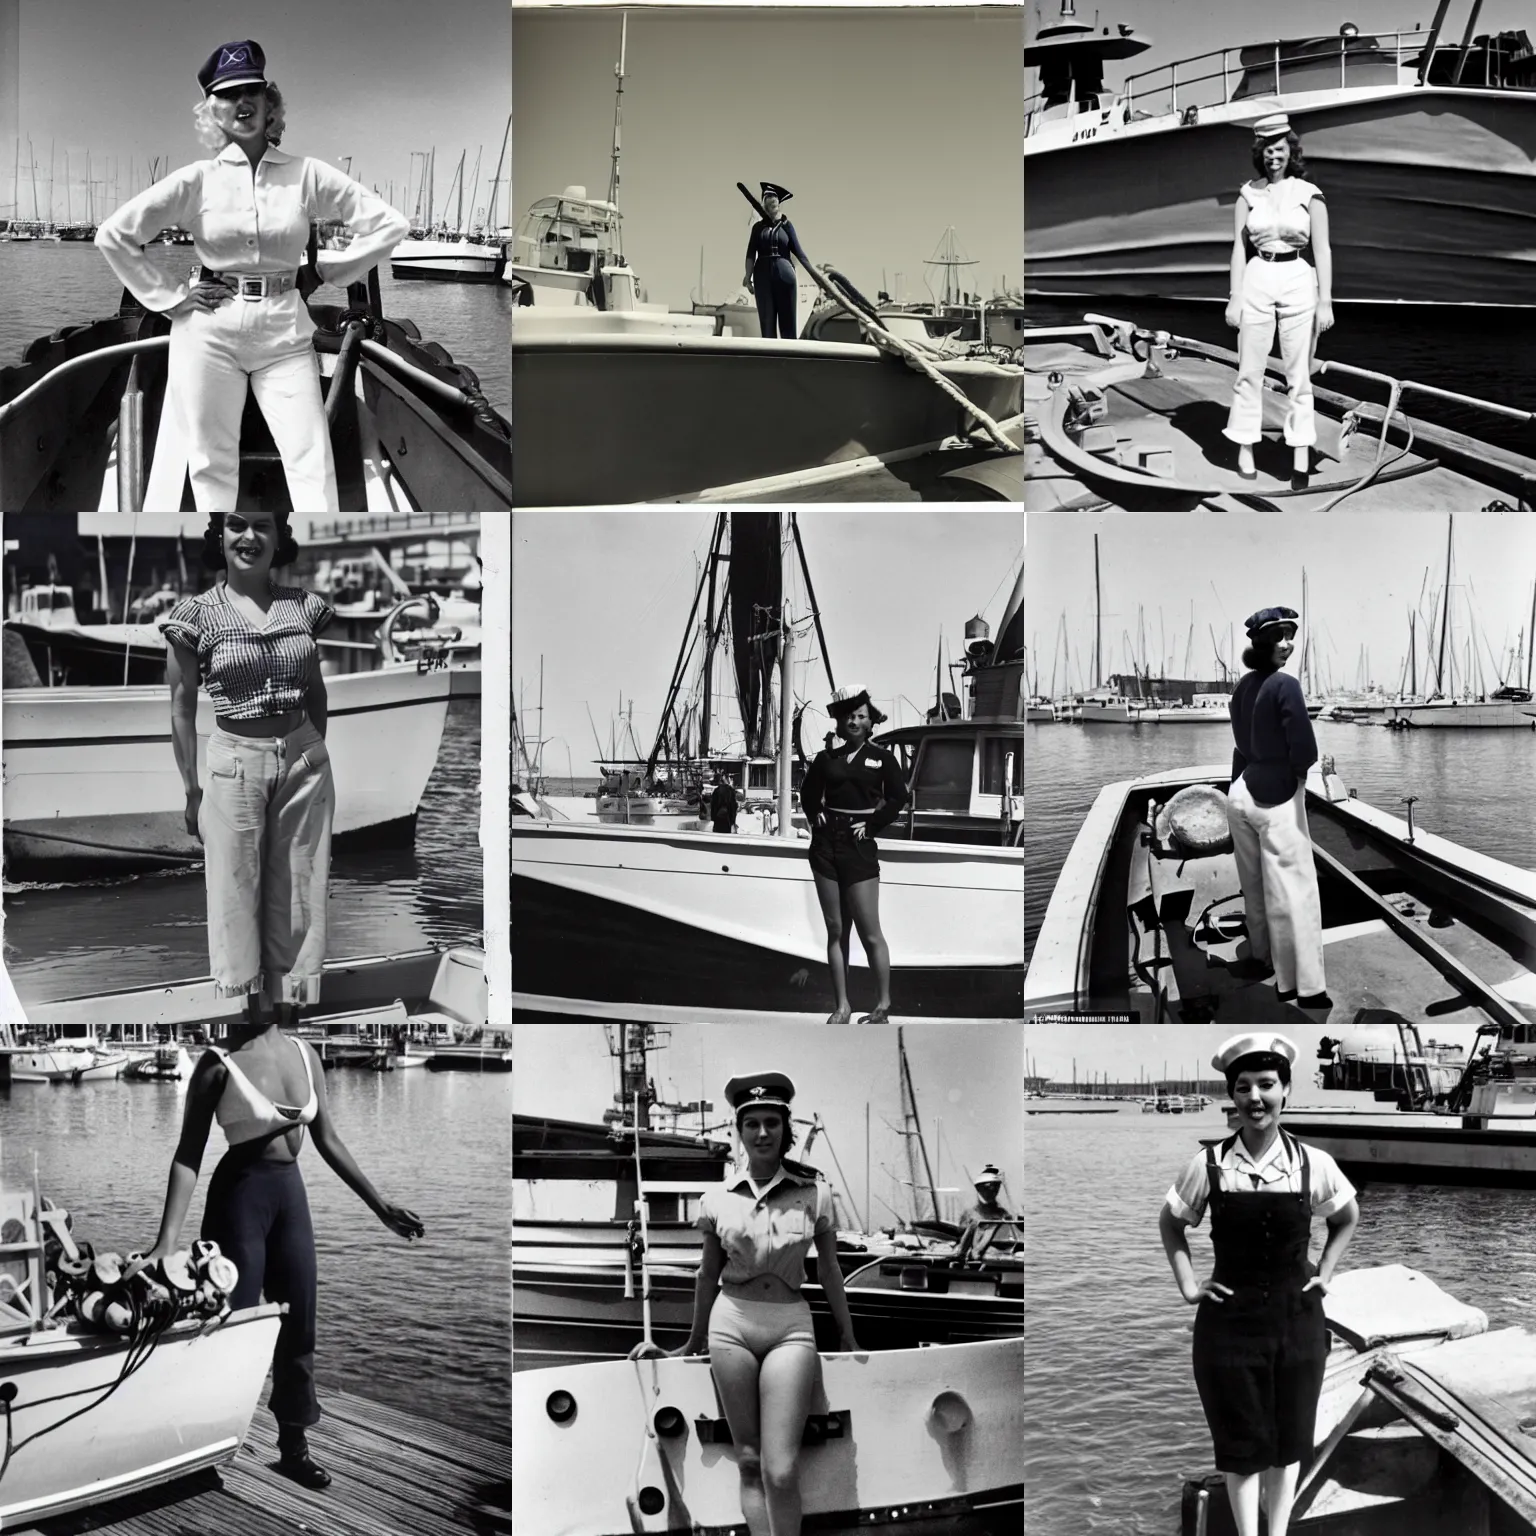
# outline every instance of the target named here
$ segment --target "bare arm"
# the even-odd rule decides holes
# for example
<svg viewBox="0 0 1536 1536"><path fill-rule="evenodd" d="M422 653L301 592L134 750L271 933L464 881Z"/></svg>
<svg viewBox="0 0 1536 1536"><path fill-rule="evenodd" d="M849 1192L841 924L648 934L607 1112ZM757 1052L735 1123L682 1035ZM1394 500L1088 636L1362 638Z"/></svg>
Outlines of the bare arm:
<svg viewBox="0 0 1536 1536"><path fill-rule="evenodd" d="M147 1265L176 1251L197 1179L216 1107L226 1079L226 1070L219 1058L207 1051L199 1061L189 1081L180 1138L171 1165L162 1217L156 1242L143 1259Z"/></svg>
<svg viewBox="0 0 1536 1536"><path fill-rule="evenodd" d="M1309 207L1311 226L1311 244L1318 285L1318 330L1330 329L1334 322L1332 303L1333 271L1328 210L1325 200L1319 195L1311 200Z"/></svg>
<svg viewBox="0 0 1536 1536"><path fill-rule="evenodd" d="M1235 205L1233 243L1230 260L1230 295L1225 317L1228 325L1234 329L1239 327L1244 278L1248 259L1245 244L1246 222L1248 207L1245 197L1240 194Z"/></svg>
<svg viewBox="0 0 1536 1536"><path fill-rule="evenodd" d="M704 1230L701 1259L696 1278L693 1313L688 1340L674 1355L692 1355L707 1353L709 1320L717 1292L719 1277L724 1267L725 1257L716 1233Z"/></svg>
<svg viewBox="0 0 1536 1536"><path fill-rule="evenodd" d="M1308 1281L1305 1290L1318 1286L1326 1292L1335 1268L1351 1241L1359 1220L1358 1202L1352 1198L1346 1205L1327 1219L1328 1235L1320 1260L1316 1277Z"/></svg>
<svg viewBox="0 0 1536 1536"><path fill-rule="evenodd" d="M817 1273L829 1306L839 1331L839 1349L845 1352L855 1352L860 1348L855 1337L841 1269L836 1250L836 1231L830 1228L816 1235L815 1244L818 1257Z"/></svg>
<svg viewBox="0 0 1536 1536"><path fill-rule="evenodd" d="M188 646L168 638L166 668L171 700L173 751L186 794L189 798L200 793L198 777L196 722L198 700L199 668L196 653Z"/></svg>
<svg viewBox="0 0 1536 1536"><path fill-rule="evenodd" d="M1185 1218L1178 1216L1165 1203L1159 1215L1159 1229L1163 1244L1181 1294L1186 1302L1193 1305L1204 1299L1220 1302L1232 1293L1231 1288L1210 1280L1200 1282L1196 1280L1186 1234L1189 1223Z"/></svg>

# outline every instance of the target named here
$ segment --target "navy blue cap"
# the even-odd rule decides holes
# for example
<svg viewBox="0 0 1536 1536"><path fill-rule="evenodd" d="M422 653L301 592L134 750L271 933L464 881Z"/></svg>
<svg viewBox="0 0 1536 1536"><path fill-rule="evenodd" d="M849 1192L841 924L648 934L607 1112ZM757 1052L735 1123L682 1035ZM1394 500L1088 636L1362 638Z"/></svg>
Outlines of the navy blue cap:
<svg viewBox="0 0 1536 1536"><path fill-rule="evenodd" d="M1250 638L1256 638L1262 630L1287 624L1294 633L1297 628L1298 613L1284 605L1263 609L1252 615L1245 622L1245 627Z"/></svg>
<svg viewBox="0 0 1536 1536"><path fill-rule="evenodd" d="M215 90L251 83L265 83L265 55L259 44L251 40L243 40L222 45L212 53L196 75L206 97Z"/></svg>
<svg viewBox="0 0 1536 1536"><path fill-rule="evenodd" d="M793 195L790 191L772 182L764 181L760 183L762 199L766 200L769 196L773 196L781 203L788 201Z"/></svg>
<svg viewBox="0 0 1536 1536"><path fill-rule="evenodd" d="M724 1096L738 1116L744 1111L757 1106L781 1109L787 1113L795 1093L793 1081L784 1073L773 1071L764 1071L733 1076L725 1085Z"/></svg>

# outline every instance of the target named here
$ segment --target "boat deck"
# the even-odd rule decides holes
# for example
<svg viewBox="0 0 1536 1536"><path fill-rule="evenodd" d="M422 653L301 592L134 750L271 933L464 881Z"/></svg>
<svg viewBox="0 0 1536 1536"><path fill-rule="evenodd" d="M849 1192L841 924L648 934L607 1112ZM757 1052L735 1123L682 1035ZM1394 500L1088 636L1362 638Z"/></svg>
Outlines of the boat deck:
<svg viewBox="0 0 1536 1536"><path fill-rule="evenodd" d="M18 1529L14 1536L83 1536L86 1532L126 1536L205 1536L296 1536L302 1532L323 1532L327 1536L455 1536L467 1530L485 1533L510 1532L510 1447L347 1393L321 1388L323 1419L310 1433L311 1452L334 1477L329 1489L310 1492L276 1473L276 1426L265 1412L266 1390L244 1447L231 1464L113 1502Z"/></svg>

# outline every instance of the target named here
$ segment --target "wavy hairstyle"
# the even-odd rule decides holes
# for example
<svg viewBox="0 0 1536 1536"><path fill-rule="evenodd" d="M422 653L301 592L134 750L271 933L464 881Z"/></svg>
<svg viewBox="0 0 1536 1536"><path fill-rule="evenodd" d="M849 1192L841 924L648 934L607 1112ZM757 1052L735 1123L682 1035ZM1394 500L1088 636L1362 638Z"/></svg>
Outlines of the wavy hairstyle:
<svg viewBox="0 0 1536 1536"><path fill-rule="evenodd" d="M779 1117L782 1132L778 1155L781 1160L788 1155L796 1140L794 1129L788 1113L777 1106L758 1106L749 1102L742 1105L735 1115L735 1123L738 1140L741 1140L741 1122L744 1115L755 1110L775 1114ZM742 1141L743 1151L746 1144Z"/></svg>
<svg viewBox="0 0 1536 1536"><path fill-rule="evenodd" d="M1285 140L1291 152L1284 173L1288 177L1307 178L1307 169L1298 133L1292 128L1285 136ZM1255 143L1251 150L1251 158L1254 169L1260 176L1264 175L1263 153L1268 144Z"/></svg>
<svg viewBox="0 0 1536 1536"><path fill-rule="evenodd" d="M1282 637L1278 636L1274 639L1253 638L1243 652L1241 657L1242 663L1247 669L1270 672L1279 671L1281 665L1276 659L1274 653L1275 646Z"/></svg>
<svg viewBox="0 0 1536 1536"><path fill-rule="evenodd" d="M207 570L222 571L228 568L223 546L225 513L210 513L208 526L202 536L201 560ZM278 524L279 535L272 565L273 571L288 565L298 558L299 547L290 529L287 513L277 512L275 516Z"/></svg>
<svg viewBox="0 0 1536 1536"><path fill-rule="evenodd" d="M216 155L232 140L213 118L208 97L193 106L194 131L203 148ZM267 119L265 136L268 144L275 147L279 145L285 129L285 99L275 83L268 81L266 85Z"/></svg>

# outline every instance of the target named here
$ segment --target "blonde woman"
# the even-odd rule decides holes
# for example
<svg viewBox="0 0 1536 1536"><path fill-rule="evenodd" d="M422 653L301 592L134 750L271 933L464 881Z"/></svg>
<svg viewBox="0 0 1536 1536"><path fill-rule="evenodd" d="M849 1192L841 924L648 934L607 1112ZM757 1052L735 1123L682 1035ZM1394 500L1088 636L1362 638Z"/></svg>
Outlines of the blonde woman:
<svg viewBox="0 0 1536 1536"><path fill-rule="evenodd" d="M100 225L95 242L116 275L145 307L171 317L167 403L173 438L185 445L186 467L198 511L233 512L238 492L240 423L248 390L254 393L281 457L293 511L338 511L335 471L312 338L315 328L304 300L323 282L345 285L377 264L408 232L405 217L333 167L317 159L287 155L278 148L285 126L284 97L265 77L265 56L250 40L220 46L197 73L204 94L194 113L199 137L215 157L180 168L125 204ZM159 231L177 225L191 233L200 264L186 283L170 280L142 249ZM319 251L313 268L305 263L311 220L343 220L354 236L346 251ZM175 505L145 510L175 510L180 498L178 475Z"/></svg>

